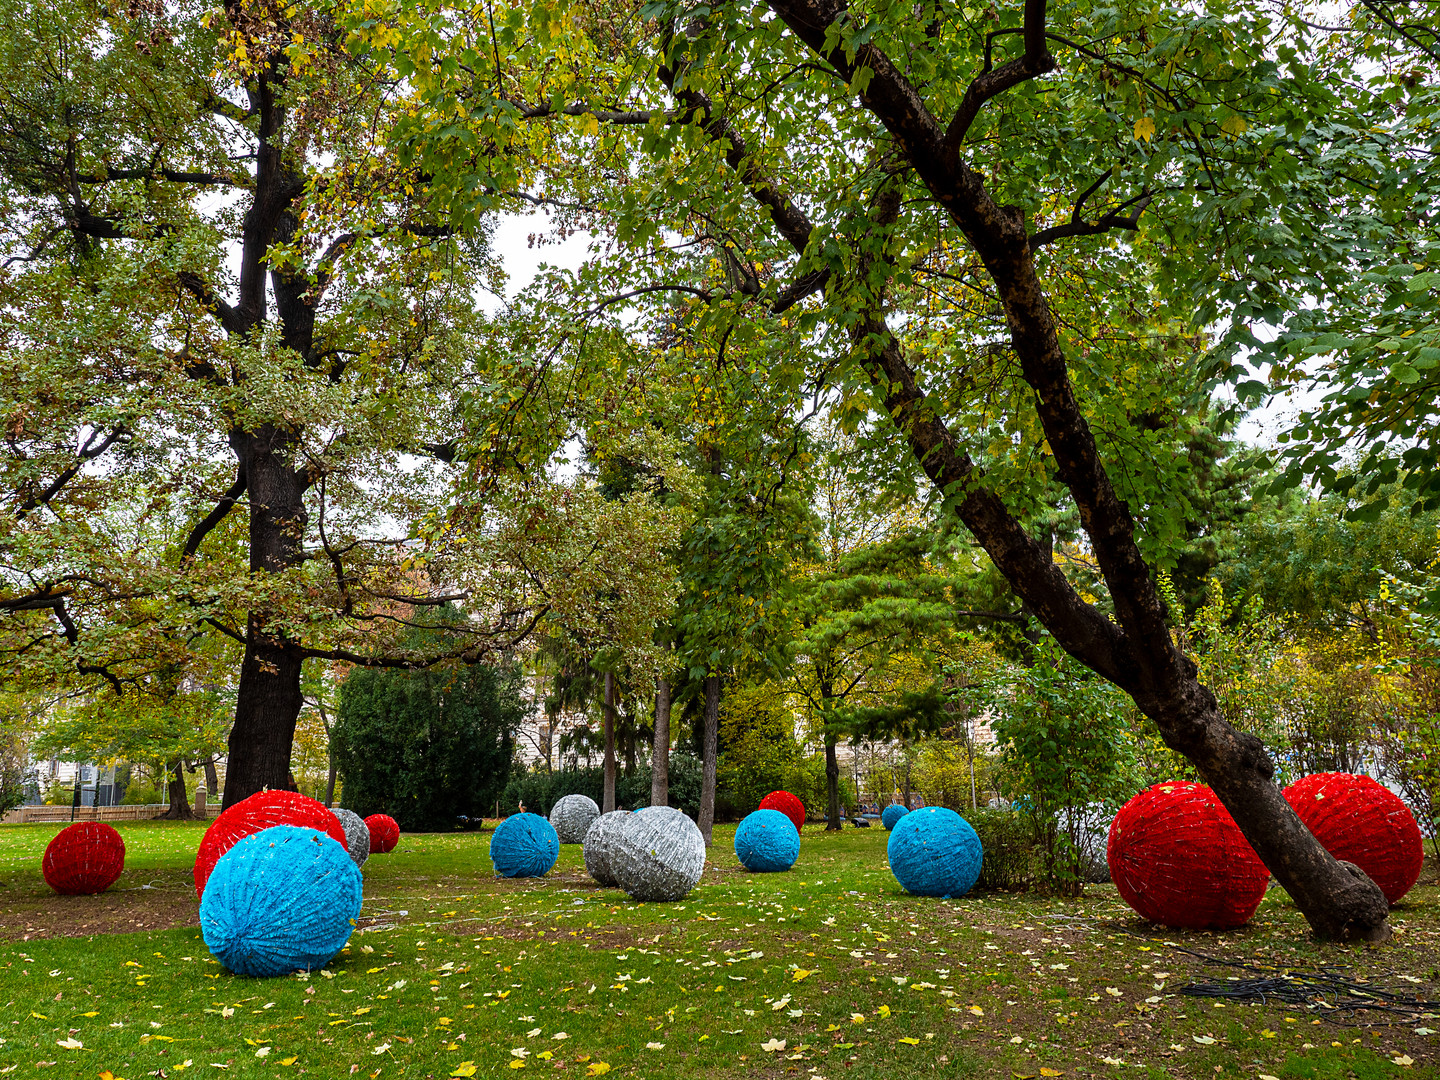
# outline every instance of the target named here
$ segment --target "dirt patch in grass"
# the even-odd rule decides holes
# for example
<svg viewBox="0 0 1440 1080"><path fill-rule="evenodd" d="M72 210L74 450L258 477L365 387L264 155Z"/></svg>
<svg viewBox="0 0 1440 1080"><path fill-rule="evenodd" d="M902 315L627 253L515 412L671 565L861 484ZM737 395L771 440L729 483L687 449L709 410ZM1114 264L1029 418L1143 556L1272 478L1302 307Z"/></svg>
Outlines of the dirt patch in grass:
<svg viewBox="0 0 1440 1080"><path fill-rule="evenodd" d="M160 930L184 926L198 926L198 906L193 887L187 884L183 886L172 884L111 890L95 896L63 896L52 893L41 894L11 887L0 889L0 940L30 940L39 938L72 937Z"/></svg>

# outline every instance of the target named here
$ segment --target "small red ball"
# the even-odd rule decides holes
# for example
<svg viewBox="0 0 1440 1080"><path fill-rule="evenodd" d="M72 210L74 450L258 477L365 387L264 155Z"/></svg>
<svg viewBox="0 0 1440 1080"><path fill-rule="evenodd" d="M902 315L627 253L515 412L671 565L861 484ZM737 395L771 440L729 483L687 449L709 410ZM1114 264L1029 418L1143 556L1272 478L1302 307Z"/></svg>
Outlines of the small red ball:
<svg viewBox="0 0 1440 1080"><path fill-rule="evenodd" d="M1114 817L1109 834L1107 858L1113 881L1123 899L1143 918L1172 927L1199 929L1226 929L1241 926L1251 918L1264 897L1270 874L1223 805L1207 786L1178 781L1155 785L1131 798Z"/></svg>
<svg viewBox="0 0 1440 1080"><path fill-rule="evenodd" d="M786 791L778 790L773 791L761 800L758 808L776 810L786 815L794 824L798 832L802 830L806 819L806 810L802 801L796 796Z"/></svg>
<svg viewBox="0 0 1440 1080"><path fill-rule="evenodd" d="M95 822L82 822L68 825L54 837L47 847L42 860L42 872L47 883L58 893L65 895L82 895L102 893L117 880L124 868L125 846L120 834L110 825Z"/></svg>
<svg viewBox="0 0 1440 1080"><path fill-rule="evenodd" d="M371 846L371 854L391 852L399 841L400 829L394 818L384 814L374 814L364 819L370 834Z"/></svg>
<svg viewBox="0 0 1440 1080"><path fill-rule="evenodd" d="M193 874L197 896L203 896L204 888L216 863L220 857L243 838L264 829L280 825L314 828L326 833L346 848L347 843L343 827L337 817L319 801L295 792L276 790L265 790L242 800L220 814L207 830L199 846Z"/></svg>
<svg viewBox="0 0 1440 1080"><path fill-rule="evenodd" d="M1380 886L1390 904L1395 904L1415 885L1422 868L1424 857L1422 835L1412 813L1394 793L1368 776L1342 773L1323 773L1307 776L1287 787L1283 793L1301 820L1333 857L1355 864Z"/></svg>

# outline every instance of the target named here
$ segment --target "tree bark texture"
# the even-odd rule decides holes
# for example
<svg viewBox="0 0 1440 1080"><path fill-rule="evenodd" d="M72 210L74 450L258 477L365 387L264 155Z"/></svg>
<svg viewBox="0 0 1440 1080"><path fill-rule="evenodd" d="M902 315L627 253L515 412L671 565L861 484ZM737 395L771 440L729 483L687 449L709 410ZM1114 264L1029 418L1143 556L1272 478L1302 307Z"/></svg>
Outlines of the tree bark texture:
<svg viewBox="0 0 1440 1080"><path fill-rule="evenodd" d="M668 806L671 701L670 682L665 676L656 678L656 689L652 754L652 777L651 806Z"/></svg>
<svg viewBox="0 0 1440 1080"><path fill-rule="evenodd" d="M825 766L827 786L827 831L836 831L841 829L841 809L838 788L839 770L837 752L837 736L828 733L825 742Z"/></svg>
<svg viewBox="0 0 1440 1080"><path fill-rule="evenodd" d="M711 674L706 677L704 684L703 742L702 747L702 783L698 824L708 848L711 844L715 811L718 749L718 718L721 695L721 680L719 675Z"/></svg>
<svg viewBox="0 0 1440 1080"><path fill-rule="evenodd" d="M602 813L608 813L616 809L616 778L614 676L612 672L607 671L604 675L603 691L604 771Z"/></svg>
<svg viewBox="0 0 1440 1080"><path fill-rule="evenodd" d="M859 102L885 129L899 155L970 244L988 273L1004 311L1012 345L1062 482L1072 495L1114 605L1114 619L1081 598L1049 555L993 491L925 392L902 347L885 323L884 274L862 264L851 285L870 296L851 296L846 310L861 309L850 330L876 391L920 465L1031 612L1070 654L1126 691L1157 726L1166 744L1187 757L1223 802L1256 851L1294 899L1319 937L1378 940L1389 936L1388 906L1375 883L1332 858L1300 822L1273 781L1273 766L1261 742L1226 723L1210 690L1198 681L1196 666L1173 642L1165 606L1135 538L1135 520L1114 489L1073 389L1060 337L1033 259L1034 242L1020 209L996 203L981 173L969 166L962 151L969 126L990 98L1056 67L1047 47L1045 0L1025 0L1022 57L976 75L948 126L933 116L920 92L880 48L868 41L847 52L846 34L829 36L832 26L858 17L842 0L767 0L769 7L800 41L858 91ZM675 69L661 67L661 77L714 140L726 142L726 159L797 253L805 251L814 228L778 179L764 174L741 134L704 94L686 87ZM868 224L879 241L900 215L903 182L885 182L876 193Z"/></svg>

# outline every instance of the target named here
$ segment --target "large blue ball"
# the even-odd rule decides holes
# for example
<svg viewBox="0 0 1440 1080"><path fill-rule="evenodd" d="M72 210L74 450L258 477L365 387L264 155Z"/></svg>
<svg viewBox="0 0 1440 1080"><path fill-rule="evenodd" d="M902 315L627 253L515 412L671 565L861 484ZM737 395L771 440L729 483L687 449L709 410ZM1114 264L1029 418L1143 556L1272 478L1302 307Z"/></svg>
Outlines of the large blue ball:
<svg viewBox="0 0 1440 1080"><path fill-rule="evenodd" d="M343 845L317 829L281 825L248 835L221 856L206 883L200 906L200 922L205 943L216 959L237 975L270 977L323 967L347 943L362 905L362 876Z"/></svg>
<svg viewBox="0 0 1440 1080"><path fill-rule="evenodd" d="M960 897L971 889L979 876L983 855L981 843L974 829L958 813L942 807L925 807L904 815L890 834L886 850L893 874L905 890L914 895L945 897Z"/></svg>
<svg viewBox="0 0 1440 1080"><path fill-rule="evenodd" d="M881 821L886 830L893 830L897 822L909 812L903 805L891 803L884 808L881 814Z"/></svg>
<svg viewBox="0 0 1440 1080"><path fill-rule="evenodd" d="M490 856L496 873L504 877L542 877L556 864L559 852L559 838L556 830L546 818L527 812L513 815L505 819L496 829L490 841Z"/></svg>
<svg viewBox="0 0 1440 1080"><path fill-rule="evenodd" d="M800 836L794 824L787 815L773 809L762 809L751 813L743 819L735 834L734 847L737 857L746 868L755 872L777 872L790 870L800 852Z"/></svg>

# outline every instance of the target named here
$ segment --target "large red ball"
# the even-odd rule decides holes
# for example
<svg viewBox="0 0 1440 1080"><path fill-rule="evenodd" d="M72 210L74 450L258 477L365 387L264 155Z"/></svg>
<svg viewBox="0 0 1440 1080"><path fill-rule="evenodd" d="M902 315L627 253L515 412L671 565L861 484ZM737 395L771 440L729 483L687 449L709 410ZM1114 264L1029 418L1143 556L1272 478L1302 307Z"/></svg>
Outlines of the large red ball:
<svg viewBox="0 0 1440 1080"><path fill-rule="evenodd" d="M371 854L391 852L398 842L400 834L398 823L390 815L374 814L364 819L370 834L371 844Z"/></svg>
<svg viewBox="0 0 1440 1080"><path fill-rule="evenodd" d="M111 826L96 822L80 822L68 826L60 831L47 846L42 861L42 872L47 883L58 893L65 895L97 894L106 890L117 880L123 870L125 846L120 834Z"/></svg>
<svg viewBox="0 0 1440 1080"><path fill-rule="evenodd" d="M1173 927L1200 929L1224 929L1240 926L1251 918L1264 896L1270 874L1219 800L1207 786L1179 781L1155 785L1130 799L1115 816L1109 834L1107 857L1112 879L1123 899L1144 918Z"/></svg>
<svg viewBox="0 0 1440 1080"><path fill-rule="evenodd" d="M786 815L794 824L798 832L802 830L806 819L806 811L803 802L796 796L784 790L777 790L770 793L761 801L758 808L776 810Z"/></svg>
<svg viewBox="0 0 1440 1080"><path fill-rule="evenodd" d="M1395 794L1368 776L1339 773L1323 773L1307 776L1287 787L1283 793L1302 821L1335 858L1355 864L1380 886L1390 904L1395 904L1415 885L1423 866L1423 838L1412 813Z"/></svg>
<svg viewBox="0 0 1440 1080"><path fill-rule="evenodd" d="M338 818L319 801L295 792L276 790L268 790L257 793L225 810L208 828L199 846L193 874L197 896L203 896L205 884L220 857L243 838L264 829L280 825L314 828L324 832L347 848L347 843L343 827Z"/></svg>

